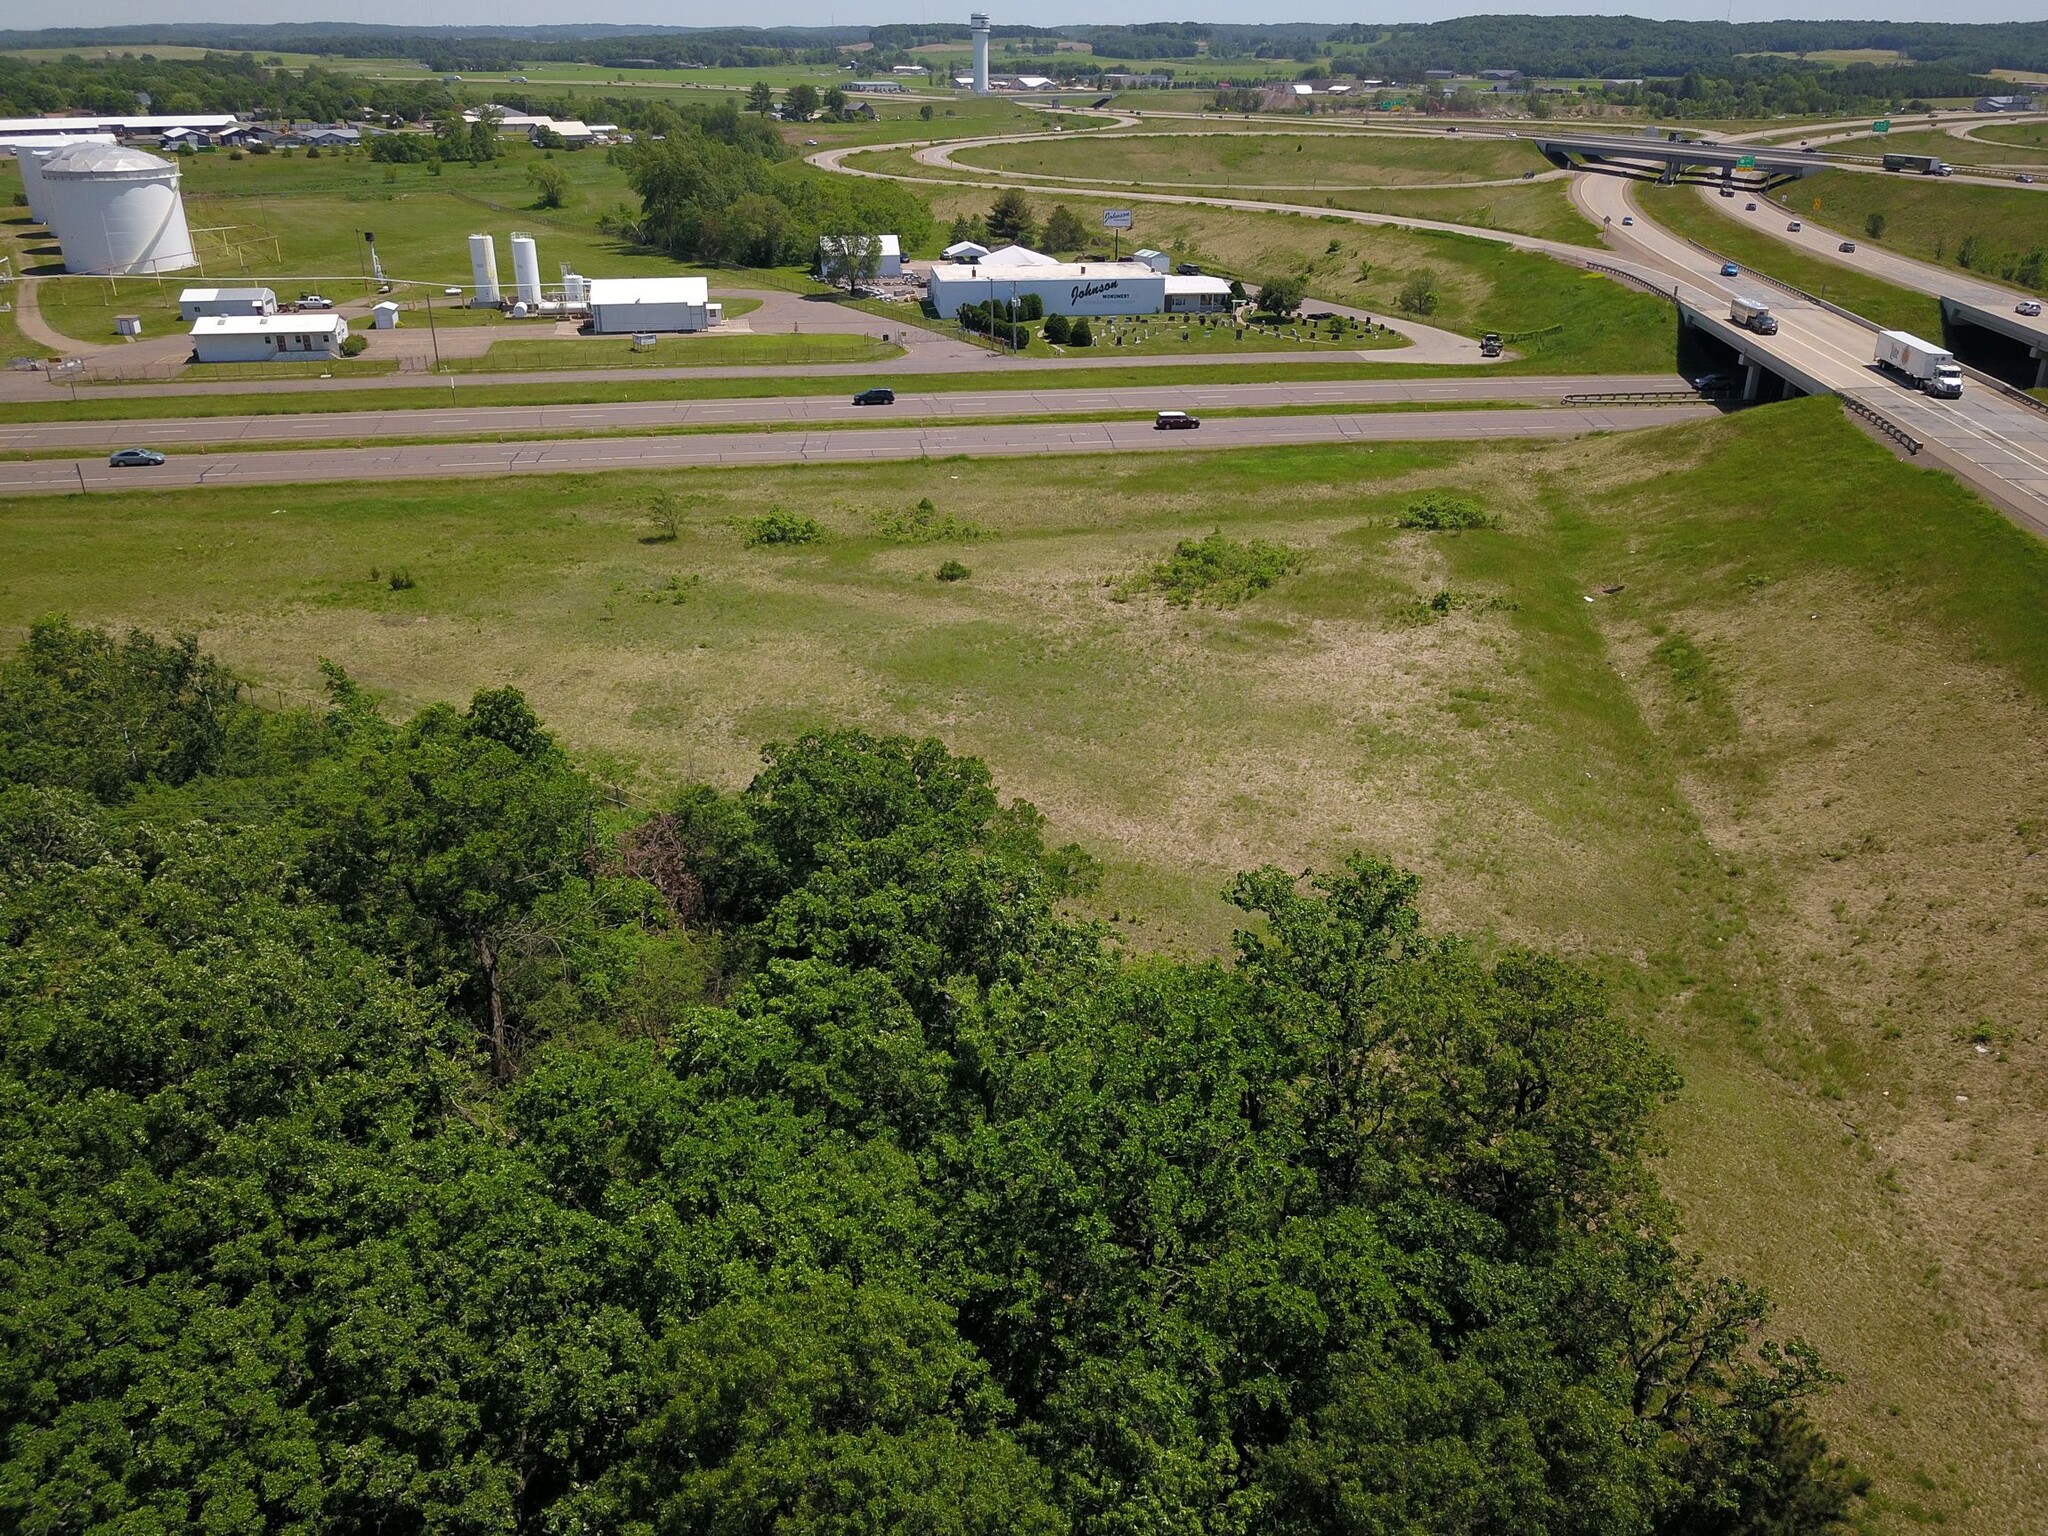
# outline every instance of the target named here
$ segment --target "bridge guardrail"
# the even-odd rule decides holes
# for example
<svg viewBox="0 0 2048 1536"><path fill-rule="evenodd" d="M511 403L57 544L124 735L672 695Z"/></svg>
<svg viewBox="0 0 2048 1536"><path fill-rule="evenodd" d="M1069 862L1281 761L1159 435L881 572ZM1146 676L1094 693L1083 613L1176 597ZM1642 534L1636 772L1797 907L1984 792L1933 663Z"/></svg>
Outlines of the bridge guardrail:
<svg viewBox="0 0 2048 1536"><path fill-rule="evenodd" d="M2005 397L2039 412L2048 414L2048 401L2044 401L2002 379L1966 364L1958 364L1966 376L1995 390Z"/></svg>
<svg viewBox="0 0 2048 1536"><path fill-rule="evenodd" d="M1743 275L1810 302L1873 333L1883 328L1865 317L1790 283L1748 267L1741 267ZM1690 246L1719 263L1727 263L1729 258L1701 242L1687 237L1681 237Z"/></svg>
<svg viewBox="0 0 2048 1536"><path fill-rule="evenodd" d="M1676 286L1669 292L1637 273L1588 259L1585 263L1586 269L1635 286L1669 302L1676 303Z"/></svg>
<svg viewBox="0 0 2048 1536"><path fill-rule="evenodd" d="M1632 403L1716 403L1735 398L1732 391L1702 391L1687 389L1619 391L1573 393L1560 396L1560 405L1569 406Z"/></svg>
<svg viewBox="0 0 2048 1536"><path fill-rule="evenodd" d="M1906 449L1909 455L1918 456L1924 445L1895 423L1881 413L1856 398L1846 395L1838 395L1844 406L1867 420Z"/></svg>

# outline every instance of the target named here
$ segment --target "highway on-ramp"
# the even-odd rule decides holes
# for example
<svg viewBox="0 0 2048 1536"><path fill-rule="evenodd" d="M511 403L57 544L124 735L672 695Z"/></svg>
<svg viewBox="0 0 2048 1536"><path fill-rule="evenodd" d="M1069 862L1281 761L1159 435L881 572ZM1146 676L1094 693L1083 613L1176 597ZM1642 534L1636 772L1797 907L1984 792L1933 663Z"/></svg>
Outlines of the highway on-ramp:
<svg viewBox="0 0 2048 1536"><path fill-rule="evenodd" d="M1668 391L1685 387L1675 374L1598 377L1489 375L1480 377L1342 380L1297 383L1191 384L1171 380L1099 389L1001 390L899 394L893 407L855 407L847 395L644 401L597 405L550 404L241 416L194 417L0 424L0 451L84 453L138 445L162 449L446 439L503 435L581 437L725 426L888 425L898 418L952 420L1122 413L1135 420L1162 409L1189 410L1319 408L1342 405L1553 404L1566 394Z"/></svg>
<svg viewBox="0 0 2048 1536"><path fill-rule="evenodd" d="M1149 422L1023 423L974 426L574 439L509 445L468 442L180 456L157 468L112 469L104 459L0 463L0 494L40 494L470 477L714 466L857 463L959 455L1006 456L1163 452L1397 441L1556 438L1661 425L1715 414L1708 404L1681 404L1237 418L1210 421L1197 432L1157 432Z"/></svg>

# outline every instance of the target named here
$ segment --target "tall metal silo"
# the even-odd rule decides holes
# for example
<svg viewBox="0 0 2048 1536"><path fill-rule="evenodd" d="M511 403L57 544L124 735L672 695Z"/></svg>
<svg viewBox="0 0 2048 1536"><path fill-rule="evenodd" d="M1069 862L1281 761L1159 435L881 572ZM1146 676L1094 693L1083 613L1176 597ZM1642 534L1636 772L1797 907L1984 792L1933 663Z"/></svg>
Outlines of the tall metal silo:
<svg viewBox="0 0 2048 1536"><path fill-rule="evenodd" d="M540 272L535 241L530 234L515 231L509 236L514 273L516 298L530 306L539 305L542 296Z"/></svg>
<svg viewBox="0 0 2048 1536"><path fill-rule="evenodd" d="M198 265L180 192L181 173L170 161L124 145L75 144L43 160L38 173L49 226L59 240L67 272L101 274L148 274L184 270Z"/></svg>
<svg viewBox="0 0 2048 1536"><path fill-rule="evenodd" d="M473 279L472 307L496 306L500 301L499 280L494 238L484 233L473 233L468 239Z"/></svg>

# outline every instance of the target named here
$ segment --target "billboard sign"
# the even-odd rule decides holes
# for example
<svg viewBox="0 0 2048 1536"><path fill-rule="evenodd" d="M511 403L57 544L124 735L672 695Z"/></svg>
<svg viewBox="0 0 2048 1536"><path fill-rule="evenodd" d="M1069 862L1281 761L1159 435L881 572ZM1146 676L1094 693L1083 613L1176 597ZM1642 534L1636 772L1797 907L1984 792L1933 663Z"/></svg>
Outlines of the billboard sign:
<svg viewBox="0 0 2048 1536"><path fill-rule="evenodd" d="M1129 209L1111 209L1103 210L1102 221L1103 228L1111 230L1127 230L1133 227L1133 215Z"/></svg>

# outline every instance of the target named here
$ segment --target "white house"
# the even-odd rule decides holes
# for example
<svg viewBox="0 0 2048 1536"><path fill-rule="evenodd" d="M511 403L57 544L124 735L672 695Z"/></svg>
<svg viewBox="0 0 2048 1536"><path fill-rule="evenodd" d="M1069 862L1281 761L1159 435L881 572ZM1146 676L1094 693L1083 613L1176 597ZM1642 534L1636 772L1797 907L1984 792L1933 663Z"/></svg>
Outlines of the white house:
<svg viewBox="0 0 2048 1536"><path fill-rule="evenodd" d="M201 363L266 361L281 358L333 359L341 355L341 346L350 333L346 319L336 314L298 314L252 315L213 315L200 319L190 331L195 359Z"/></svg>
<svg viewBox="0 0 2048 1536"><path fill-rule="evenodd" d="M587 286L592 329L596 334L623 334L702 331L722 322L722 306L708 300L708 281L700 276L638 279L591 279Z"/></svg>
<svg viewBox="0 0 2048 1536"><path fill-rule="evenodd" d="M858 248L852 243L863 240L873 240L879 244L872 277L898 278L904 275L899 237L893 234L824 236L820 240L819 272L828 281L845 276L847 251Z"/></svg>
<svg viewBox="0 0 2048 1536"><path fill-rule="evenodd" d="M193 287L182 290L179 296L180 320L189 323L210 316L241 315L273 316L279 309L275 291L264 287L219 288L215 287Z"/></svg>

